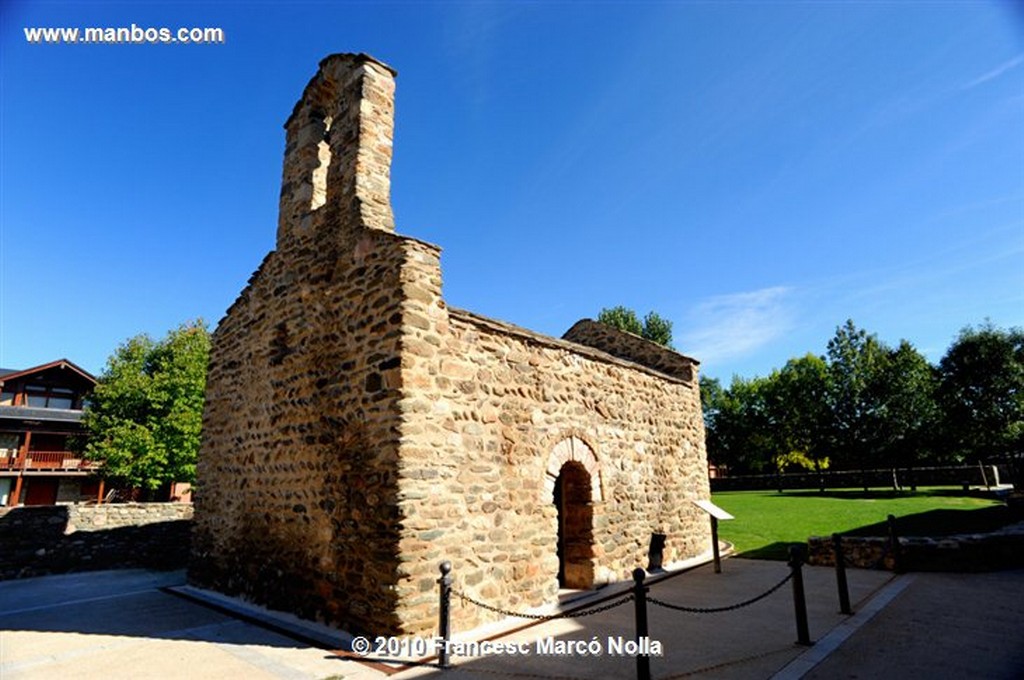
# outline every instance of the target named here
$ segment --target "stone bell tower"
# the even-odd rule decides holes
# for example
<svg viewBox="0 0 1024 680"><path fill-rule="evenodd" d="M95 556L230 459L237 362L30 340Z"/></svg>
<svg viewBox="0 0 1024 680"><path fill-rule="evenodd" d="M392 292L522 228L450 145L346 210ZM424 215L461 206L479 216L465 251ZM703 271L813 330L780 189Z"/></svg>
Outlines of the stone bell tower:
<svg viewBox="0 0 1024 680"><path fill-rule="evenodd" d="M393 136L395 71L365 54L335 54L324 59L288 118L276 244L217 327L213 337L197 478L202 492L197 495L190 580L193 584L355 630L383 633L399 631L401 511L398 506L399 438L402 426L402 345L411 314L426 306L424 295L440 299L439 248L396 234L389 198Z"/></svg>
<svg viewBox="0 0 1024 680"><path fill-rule="evenodd" d="M364 54L334 54L322 60L316 74L309 82L285 125L286 139L277 239L278 249L286 247L293 238L300 240L326 221L394 232L394 222L390 202L390 169L393 147L395 70Z"/></svg>

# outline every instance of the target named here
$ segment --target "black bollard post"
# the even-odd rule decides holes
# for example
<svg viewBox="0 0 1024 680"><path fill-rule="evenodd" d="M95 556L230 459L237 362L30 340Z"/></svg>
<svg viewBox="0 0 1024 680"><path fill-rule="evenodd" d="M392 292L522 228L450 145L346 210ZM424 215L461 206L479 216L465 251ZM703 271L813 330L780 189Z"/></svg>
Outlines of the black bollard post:
<svg viewBox="0 0 1024 680"><path fill-rule="evenodd" d="M718 539L718 519L713 515L710 516L711 525L714 568L714 572L718 574L722 572L721 564L720 551Z"/></svg>
<svg viewBox="0 0 1024 680"><path fill-rule="evenodd" d="M440 594L439 611L439 626L440 648L438 654L440 668L451 668L449 652L450 644L450 610L451 588L452 579L450 573L453 565L448 561L444 561L439 566L441 576L438 580Z"/></svg>
<svg viewBox="0 0 1024 680"><path fill-rule="evenodd" d="M792 546L789 551L790 555L789 565L792 570L793 593L798 637L798 644L810 646L812 644L809 634L805 595L802 575L803 553L803 546Z"/></svg>
<svg viewBox="0 0 1024 680"><path fill-rule="evenodd" d="M896 517L890 513L887 518L890 549L893 559L893 569L895 573L903 573L903 562L896 523Z"/></svg>
<svg viewBox="0 0 1024 680"><path fill-rule="evenodd" d="M841 536L837 533L833 533L832 537L834 550L836 575L840 606L841 613L848 615L853 613L850 604L848 585L845 567L845 559L842 549Z"/></svg>
<svg viewBox="0 0 1024 680"><path fill-rule="evenodd" d="M634 587L634 593L637 643L640 648L643 644L642 639L648 637L648 628L646 598L647 589L644 585L645 572L642 568L638 568L633 571ZM636 658L637 664L637 680L651 680L650 658L647 654L639 653Z"/></svg>

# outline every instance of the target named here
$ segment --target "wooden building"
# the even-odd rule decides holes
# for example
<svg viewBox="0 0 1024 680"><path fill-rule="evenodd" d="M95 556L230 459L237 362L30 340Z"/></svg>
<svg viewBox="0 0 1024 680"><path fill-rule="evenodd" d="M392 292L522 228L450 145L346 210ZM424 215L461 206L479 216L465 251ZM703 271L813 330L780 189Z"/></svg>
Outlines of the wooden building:
<svg viewBox="0 0 1024 680"><path fill-rule="evenodd" d="M0 369L0 496L0 506L39 505L96 500L102 499L103 483L93 475L98 465L89 462L73 451L69 439L84 434L81 422L83 407L96 384L95 377L66 359L62 359L23 370Z"/></svg>

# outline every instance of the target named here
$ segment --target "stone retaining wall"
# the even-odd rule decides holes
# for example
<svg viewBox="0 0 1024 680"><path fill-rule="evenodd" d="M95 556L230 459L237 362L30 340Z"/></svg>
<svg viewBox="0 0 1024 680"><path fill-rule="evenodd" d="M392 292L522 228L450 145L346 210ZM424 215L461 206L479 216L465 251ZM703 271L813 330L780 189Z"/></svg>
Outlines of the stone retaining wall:
<svg viewBox="0 0 1024 680"><path fill-rule="evenodd" d="M842 543L845 566L860 568L893 570L894 564L888 539L883 537L844 537ZM835 556L832 537L815 537L808 538L808 556L807 563L813 566L835 566Z"/></svg>
<svg viewBox="0 0 1024 680"><path fill-rule="evenodd" d="M899 537L899 568L906 571L980 571L1024 566L1024 523L1018 523L990 533L953 535L939 538L921 537ZM841 539L845 563L848 567L894 570L897 565L889 539L881 537L849 537ZM808 542L808 564L819 566L835 566L835 561L832 537L809 537Z"/></svg>
<svg viewBox="0 0 1024 680"><path fill-rule="evenodd" d="M96 506L68 505L6 508L0 509L0 580L55 573L127 567L142 567L156 569L184 568L188 558L190 529L193 509L190 504L172 503L133 503Z"/></svg>

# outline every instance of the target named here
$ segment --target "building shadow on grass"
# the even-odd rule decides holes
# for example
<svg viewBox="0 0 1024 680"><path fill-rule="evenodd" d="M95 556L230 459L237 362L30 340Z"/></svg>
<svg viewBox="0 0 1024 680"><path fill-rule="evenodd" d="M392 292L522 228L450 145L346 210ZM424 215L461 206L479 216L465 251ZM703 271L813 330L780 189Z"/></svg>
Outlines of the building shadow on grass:
<svg viewBox="0 0 1024 680"><path fill-rule="evenodd" d="M1020 517L1004 505L968 509L935 509L896 517L895 527L898 537L910 540L903 568L914 570L941 571L980 571L1024 566L1024 532L1003 534L997 532L1020 521ZM802 542L777 541L739 553L737 557L768 560L788 560L790 546L804 545ZM837 527L835 533L851 538L875 538L889 540L890 528L887 518L880 521L856 527ZM867 498L862 492L844 492L840 494L828 494L840 498Z"/></svg>
<svg viewBox="0 0 1024 680"><path fill-rule="evenodd" d="M794 546L800 546L804 543L798 542L777 541L769 544L745 551L736 555L736 557L753 559L768 560L788 560L789 556L789 549Z"/></svg>
<svg viewBox="0 0 1024 680"><path fill-rule="evenodd" d="M897 519L897 531L900 536L940 537L961 534L973 534L988 533L1002 528L1012 523L1013 517L1004 505L972 509L938 509L902 516ZM888 536L888 525L887 520L841 532L845 535L858 536Z"/></svg>

